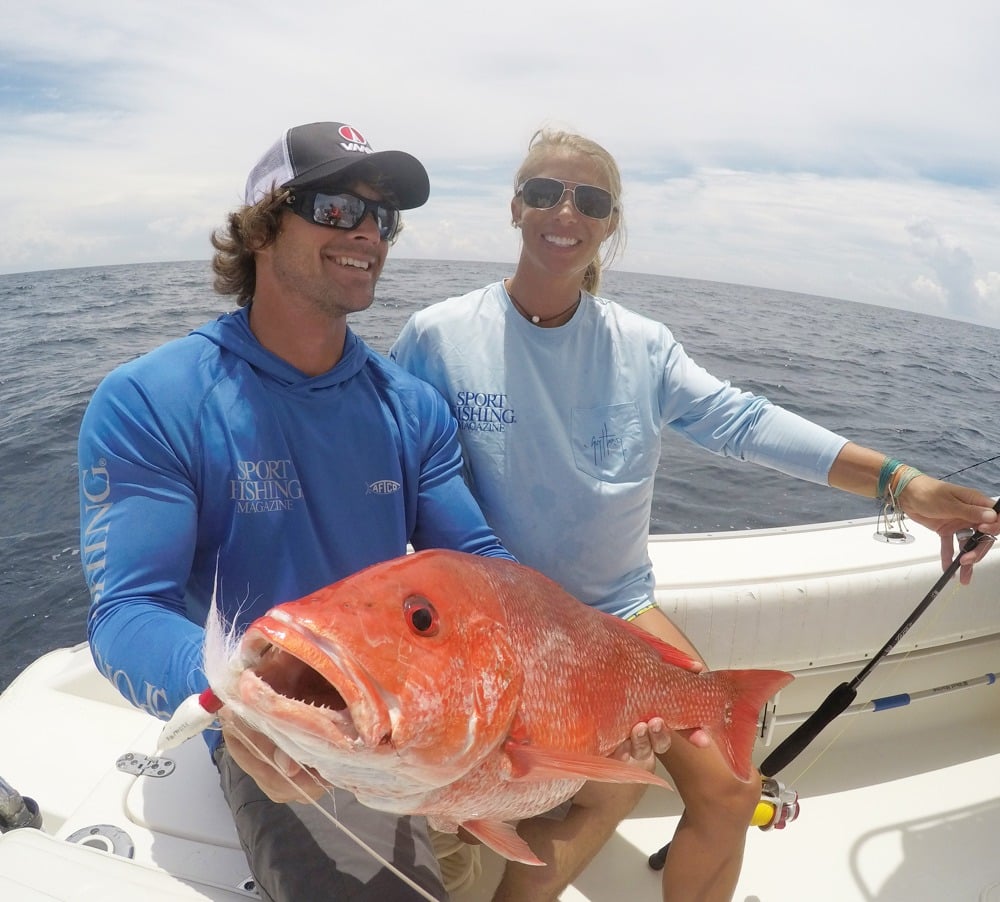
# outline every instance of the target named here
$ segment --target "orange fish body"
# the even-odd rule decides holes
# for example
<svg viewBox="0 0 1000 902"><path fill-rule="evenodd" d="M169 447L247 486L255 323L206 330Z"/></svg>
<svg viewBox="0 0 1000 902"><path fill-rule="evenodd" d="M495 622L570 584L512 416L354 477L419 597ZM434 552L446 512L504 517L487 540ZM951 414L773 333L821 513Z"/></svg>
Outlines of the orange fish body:
<svg viewBox="0 0 1000 902"><path fill-rule="evenodd" d="M664 783L643 768L608 758L638 722L660 715L671 729L703 728L713 738L735 775L748 781L759 710L792 676L783 672L754 670L695 673L690 657L628 623L582 604L540 573L511 561L434 549L378 564L299 600L276 607L250 625L237 648L220 643L221 626L209 624L205 668L216 695L297 761L314 768L329 782L350 790L371 807L401 813L424 814L437 829L454 831L460 825L508 858L540 863L508 823L546 811L571 797L588 780Z"/></svg>

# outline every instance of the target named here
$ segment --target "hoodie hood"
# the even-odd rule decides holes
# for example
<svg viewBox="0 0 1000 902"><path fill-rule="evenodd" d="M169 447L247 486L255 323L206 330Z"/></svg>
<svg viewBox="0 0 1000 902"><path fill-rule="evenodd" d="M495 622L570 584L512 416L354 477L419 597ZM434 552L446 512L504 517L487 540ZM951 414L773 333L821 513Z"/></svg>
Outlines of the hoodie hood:
<svg viewBox="0 0 1000 902"><path fill-rule="evenodd" d="M342 357L331 370L317 376L308 376L286 361L265 348L254 335L249 325L249 306L223 315L193 331L192 335L198 335L229 351L248 363L266 381L270 381L285 390L296 392L310 392L338 385L354 377L368 361L369 349L348 327Z"/></svg>

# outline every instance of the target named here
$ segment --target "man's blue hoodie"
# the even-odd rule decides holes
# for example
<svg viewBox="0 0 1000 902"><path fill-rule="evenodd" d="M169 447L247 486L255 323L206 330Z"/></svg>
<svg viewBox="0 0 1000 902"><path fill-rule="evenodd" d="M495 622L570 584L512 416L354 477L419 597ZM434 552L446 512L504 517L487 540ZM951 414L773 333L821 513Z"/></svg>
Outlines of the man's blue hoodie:
<svg viewBox="0 0 1000 902"><path fill-rule="evenodd" d="M404 554L407 546L450 548L487 555L510 557L492 533L462 480L460 448L452 415L437 392L376 353L348 329L342 360L327 373L310 378L264 348L251 332L245 307L115 369L98 387L84 416L79 443L82 561L92 600L87 631L97 666L132 703L163 719L185 698L207 686L202 668L203 627L213 594L226 620L246 624L275 604L295 599L374 563Z"/></svg>

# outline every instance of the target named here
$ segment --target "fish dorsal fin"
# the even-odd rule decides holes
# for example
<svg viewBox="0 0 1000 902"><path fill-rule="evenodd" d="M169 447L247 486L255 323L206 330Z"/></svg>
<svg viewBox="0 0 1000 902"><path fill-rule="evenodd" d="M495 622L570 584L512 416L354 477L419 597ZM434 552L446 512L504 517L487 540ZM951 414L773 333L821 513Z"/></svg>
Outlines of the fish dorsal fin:
<svg viewBox="0 0 1000 902"><path fill-rule="evenodd" d="M577 778L614 783L644 783L671 788L669 783L642 767L607 757L590 754L539 748L509 740L504 745L504 751L511 762L513 779L519 781L532 781L561 780Z"/></svg>
<svg viewBox="0 0 1000 902"><path fill-rule="evenodd" d="M624 627L636 637L652 648L665 663L696 673L702 672L705 668L702 663L676 647L657 637L631 622L614 618L620 626Z"/></svg>
<svg viewBox="0 0 1000 902"><path fill-rule="evenodd" d="M537 858L512 825L502 821L482 819L461 822L461 826L487 846L505 858L526 864L539 866L546 864Z"/></svg>

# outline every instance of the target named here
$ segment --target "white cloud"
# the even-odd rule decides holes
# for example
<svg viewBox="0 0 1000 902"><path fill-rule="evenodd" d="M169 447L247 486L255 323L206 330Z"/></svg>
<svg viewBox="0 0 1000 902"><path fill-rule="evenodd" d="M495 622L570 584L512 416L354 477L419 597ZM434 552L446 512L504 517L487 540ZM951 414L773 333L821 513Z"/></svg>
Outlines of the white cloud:
<svg viewBox="0 0 1000 902"><path fill-rule="evenodd" d="M507 215L510 179L533 130L551 122L582 131L612 149L625 171L630 240L620 268L760 285L933 312L1000 325L996 281L1000 266L1000 98L994 63L1000 8L993 0L883 0L879 3L710 0L700 4L552 0L479 6L445 0L422 6L390 0L365 9L309 0L288 4L182 0L169 4L116 0L84 5L66 0L34 0L7 13L0 41L0 157L5 217L0 222L0 271L209 256L208 234L240 198L245 171L285 126L321 118L356 124L377 148L402 147L422 158L432 175L432 201L410 215L395 255L512 261L518 245Z"/></svg>
<svg viewBox="0 0 1000 902"><path fill-rule="evenodd" d="M1000 272L988 272L985 277L981 279L977 279L975 284L980 296L984 301L995 304L1000 304Z"/></svg>
<svg viewBox="0 0 1000 902"><path fill-rule="evenodd" d="M922 273L918 278L917 283L924 294L930 293L932 286L944 306L944 314L958 319L973 320L989 319L991 313L996 313L995 306L988 304L988 278L977 278L976 264L972 255L954 235L943 234L933 222L926 218L912 221L906 228L911 237L915 254L933 275Z"/></svg>

